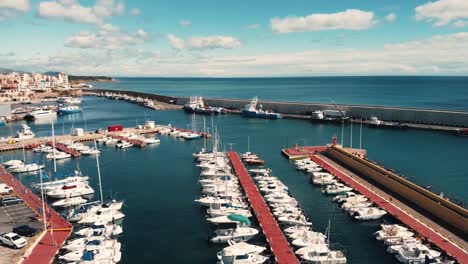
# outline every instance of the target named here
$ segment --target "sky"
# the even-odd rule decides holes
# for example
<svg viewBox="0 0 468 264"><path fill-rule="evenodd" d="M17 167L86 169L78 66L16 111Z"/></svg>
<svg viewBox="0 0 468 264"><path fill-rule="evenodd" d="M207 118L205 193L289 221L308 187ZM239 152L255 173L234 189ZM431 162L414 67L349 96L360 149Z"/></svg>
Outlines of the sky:
<svg viewBox="0 0 468 264"><path fill-rule="evenodd" d="M34 72L59 71L77 75L140 76L169 77L244 77L388 75L445 75L468 76L468 0L296 0L282 1L260 0L239 1L227 0L172 1L149 0L0 0L0 67Z"/></svg>

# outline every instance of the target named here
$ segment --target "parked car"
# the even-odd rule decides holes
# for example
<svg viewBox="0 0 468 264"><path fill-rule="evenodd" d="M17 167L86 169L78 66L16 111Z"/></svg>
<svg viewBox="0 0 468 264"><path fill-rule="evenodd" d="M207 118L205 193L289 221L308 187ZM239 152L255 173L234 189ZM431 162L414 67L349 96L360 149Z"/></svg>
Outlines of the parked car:
<svg viewBox="0 0 468 264"><path fill-rule="evenodd" d="M13 227L13 232L18 234L19 235L28 237L32 237L38 234L39 232L39 230L35 228L31 227L28 225L20 225L22 226L18 226L14 228Z"/></svg>
<svg viewBox="0 0 468 264"><path fill-rule="evenodd" d="M25 247L27 243L26 239L25 239L17 234L12 232L8 233L5 233L0 235L0 245L3 245L11 247L17 249Z"/></svg>
<svg viewBox="0 0 468 264"><path fill-rule="evenodd" d="M13 189L9 186L3 183L0 183L0 194L9 194L13 193Z"/></svg>
<svg viewBox="0 0 468 264"><path fill-rule="evenodd" d="M11 197L7 197L3 198L0 199L0 206L6 206L14 204L18 204L23 202L23 200L15 196Z"/></svg>

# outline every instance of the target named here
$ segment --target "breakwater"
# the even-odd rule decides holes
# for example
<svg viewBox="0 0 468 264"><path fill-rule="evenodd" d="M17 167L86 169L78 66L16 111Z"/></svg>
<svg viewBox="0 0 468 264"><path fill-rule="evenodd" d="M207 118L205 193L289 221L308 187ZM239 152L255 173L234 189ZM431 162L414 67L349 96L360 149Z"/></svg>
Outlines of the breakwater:
<svg viewBox="0 0 468 264"><path fill-rule="evenodd" d="M263 108L284 114L295 115L310 115L313 111L320 110L338 110L345 111L348 116L355 118L368 118L373 115L379 117L379 119L387 121L445 126L468 127L468 112L462 111L428 109L378 106L315 103L292 102L258 101ZM186 104L190 97L175 97L129 91L124 91L97 89L90 89L89 91L95 93L107 92L121 94L126 94L132 96L138 96L168 103L174 103L180 105ZM219 98L204 98L206 105L215 106L231 109L239 109L244 107L250 100L227 99Z"/></svg>

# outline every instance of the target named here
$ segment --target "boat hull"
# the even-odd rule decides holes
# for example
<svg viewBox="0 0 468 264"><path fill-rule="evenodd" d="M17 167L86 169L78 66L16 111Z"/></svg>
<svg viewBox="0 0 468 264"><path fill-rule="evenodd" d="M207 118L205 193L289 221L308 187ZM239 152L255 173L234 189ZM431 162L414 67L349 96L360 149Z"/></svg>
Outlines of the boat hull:
<svg viewBox="0 0 468 264"><path fill-rule="evenodd" d="M261 113L253 111L242 110L242 116L247 117L257 118L268 119L280 119L281 117L282 116L278 113Z"/></svg>

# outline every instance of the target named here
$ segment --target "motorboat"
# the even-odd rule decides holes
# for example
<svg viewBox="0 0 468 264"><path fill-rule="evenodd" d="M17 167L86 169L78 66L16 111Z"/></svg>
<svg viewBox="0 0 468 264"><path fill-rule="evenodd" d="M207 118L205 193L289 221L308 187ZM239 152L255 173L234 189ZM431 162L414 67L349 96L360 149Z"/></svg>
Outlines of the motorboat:
<svg viewBox="0 0 468 264"><path fill-rule="evenodd" d="M75 197L80 196L86 196L94 194L94 190L87 184L67 184L60 187L46 192L46 195L50 197L50 198L59 199Z"/></svg>
<svg viewBox="0 0 468 264"><path fill-rule="evenodd" d="M2 164L4 165L4 166L8 168L9 167L16 167L24 165L24 161L20 160L10 160Z"/></svg>
<svg viewBox="0 0 468 264"><path fill-rule="evenodd" d="M91 239L87 238L77 239L82 243L72 243L64 245L62 248L71 251L93 250L100 249L113 249L120 250L121 246L119 242L117 240L113 239L101 239L103 237L98 237L99 239Z"/></svg>
<svg viewBox="0 0 468 264"><path fill-rule="evenodd" d="M90 149L80 151L81 154L86 155L97 155L101 154L101 151L95 148L88 148Z"/></svg>
<svg viewBox="0 0 468 264"><path fill-rule="evenodd" d="M359 220L373 220L378 219L384 216L387 212L376 207L365 207L363 208L359 208L354 211L352 215L354 219Z"/></svg>
<svg viewBox="0 0 468 264"><path fill-rule="evenodd" d="M315 238L319 238L323 239L324 242L326 237L324 234L310 230L305 230L303 231L299 231L292 233L287 233L287 237L294 240L300 238L304 237Z"/></svg>
<svg viewBox="0 0 468 264"><path fill-rule="evenodd" d="M379 120L377 116L371 116L367 122L368 125L371 126L377 127L383 124L383 121Z"/></svg>
<svg viewBox="0 0 468 264"><path fill-rule="evenodd" d="M43 182L42 185L40 183L36 184L33 185L34 188L39 189L43 188L44 191L46 191L54 189L61 186L69 184L82 183L87 183L90 177L86 176L82 176L80 172L76 171L74 176L70 176L65 178L47 182Z"/></svg>
<svg viewBox="0 0 468 264"><path fill-rule="evenodd" d="M147 144L156 144L160 143L160 139L156 138L144 138L143 142Z"/></svg>
<svg viewBox="0 0 468 264"><path fill-rule="evenodd" d="M319 244L325 244L325 236L312 236L306 235L295 239L290 243L293 245L299 247L305 247L314 245Z"/></svg>
<svg viewBox="0 0 468 264"><path fill-rule="evenodd" d="M330 174L322 174L319 176L315 176L315 174L312 178L312 183L315 185L319 185L323 186L326 185L333 185L337 184L335 177Z"/></svg>
<svg viewBox="0 0 468 264"><path fill-rule="evenodd" d="M301 258L309 263L333 264L343 264L347 263L347 259L343 252L341 251L336 251L330 250L329 251L328 246L326 250L322 247L323 248L319 248L320 246L315 245L317 246L308 247L309 251L301 256Z"/></svg>
<svg viewBox="0 0 468 264"><path fill-rule="evenodd" d="M109 138L103 143L106 145L115 145L117 144L119 140L115 138Z"/></svg>
<svg viewBox="0 0 468 264"><path fill-rule="evenodd" d="M430 249L426 246L422 244L406 244L401 247L398 251L397 255L396 256L397 260L402 263L424 263L426 259L427 258L431 259L439 257L441 254L441 252L434 250Z"/></svg>
<svg viewBox="0 0 468 264"><path fill-rule="evenodd" d="M236 200L232 201L232 199L228 198L223 198L211 196L206 196L195 200L196 203L197 201L200 205L204 206L209 207L216 204L222 204L231 203L235 206L241 206L245 203L240 200Z"/></svg>
<svg viewBox="0 0 468 264"><path fill-rule="evenodd" d="M16 173L27 173L36 172L40 170L41 169L45 168L45 165L41 164L33 163L29 163L31 164L25 164L17 166L12 166L8 168L11 172Z"/></svg>
<svg viewBox="0 0 468 264"><path fill-rule="evenodd" d="M35 134L34 134L29 126L25 124L24 123L21 127L21 128L17 133L15 137L20 140L31 139L35 137Z"/></svg>
<svg viewBox="0 0 468 264"><path fill-rule="evenodd" d="M232 214L225 216L220 216L206 219L211 223L216 224L218 224L237 223L240 226L250 226L251 224L251 222L247 216L239 214Z"/></svg>
<svg viewBox="0 0 468 264"><path fill-rule="evenodd" d="M87 202L88 201L80 196L76 196L78 197L72 197L59 200L52 203L52 207L69 207L83 204Z"/></svg>
<svg viewBox="0 0 468 264"><path fill-rule="evenodd" d="M182 135L182 139L183 138L187 140L189 140L201 138L201 134L193 132L187 132Z"/></svg>
<svg viewBox="0 0 468 264"><path fill-rule="evenodd" d="M31 121L41 119L53 118L57 116L57 112L50 110L37 110L30 112L23 117L27 120Z"/></svg>
<svg viewBox="0 0 468 264"><path fill-rule="evenodd" d="M71 158L71 154L64 152L55 150L55 151L52 152L46 155L46 158L49 159L53 159L58 160Z"/></svg>
<svg viewBox="0 0 468 264"><path fill-rule="evenodd" d="M292 226L288 227L283 230L286 234L290 234L302 232L307 231L311 231L311 227L309 226Z"/></svg>
<svg viewBox="0 0 468 264"><path fill-rule="evenodd" d="M226 216L232 214L240 214L248 217L252 217L252 215L248 207L244 206L235 206L230 203L225 203L227 204L212 204L208 210L207 211L207 215L208 213L211 217Z"/></svg>
<svg viewBox="0 0 468 264"><path fill-rule="evenodd" d="M117 143L116 147L122 149L129 148L133 146L134 144L130 142L124 141L120 142L122 143Z"/></svg>
<svg viewBox="0 0 468 264"><path fill-rule="evenodd" d="M249 240L259 233L257 229L249 227L233 227L235 228L219 229L215 230L209 240L213 243L228 243L228 241L240 242Z"/></svg>
<svg viewBox="0 0 468 264"><path fill-rule="evenodd" d="M65 105L58 108L58 112L61 114L67 114L78 113L82 111L82 110L79 106L75 105Z"/></svg>
<svg viewBox="0 0 468 264"><path fill-rule="evenodd" d="M278 221L285 224L290 225L310 226L312 226L312 223L308 221L307 221L306 217L302 214L297 214L299 215L290 215L282 216L278 217Z"/></svg>
<svg viewBox="0 0 468 264"><path fill-rule="evenodd" d="M335 197L333 200L339 203L349 202L353 203L354 202L364 202L368 201L368 198L363 195L354 193L355 192L347 192L343 194L335 196Z"/></svg>
<svg viewBox="0 0 468 264"><path fill-rule="evenodd" d="M114 237L119 235L123 233L123 228L119 225L112 224L108 224L106 225L94 225L90 227L84 228L75 232L76 235L87 237L94 236L99 236Z"/></svg>
<svg viewBox="0 0 468 264"><path fill-rule="evenodd" d="M370 207L372 204L372 202L366 201L364 202L346 202L341 205L341 209L352 212L360 208Z"/></svg>
<svg viewBox="0 0 468 264"><path fill-rule="evenodd" d="M69 253L59 256L58 259L66 261L75 263L81 261L91 263L98 263L101 261L113 261L110 263L118 263L121 259L121 254L120 250L112 249L108 249L104 248L104 249L91 250L79 251L73 251Z"/></svg>
<svg viewBox="0 0 468 264"><path fill-rule="evenodd" d="M345 184L337 183L338 184L329 185L325 186L327 187L321 192L330 195L336 195L345 193L353 190L353 188L343 185Z"/></svg>
<svg viewBox="0 0 468 264"><path fill-rule="evenodd" d="M248 171L255 174L270 174L272 172L271 169L265 168L256 168L252 169L249 169Z"/></svg>
<svg viewBox="0 0 468 264"><path fill-rule="evenodd" d="M217 253L218 264L257 264L264 263L269 258L260 254L267 249L261 246L253 245L243 242L236 243L230 242L230 246L226 247L222 250Z"/></svg>
<svg viewBox="0 0 468 264"><path fill-rule="evenodd" d="M101 204L94 205L88 208L83 208L87 210L81 212L79 211L71 210L69 215L67 219L70 222L77 222L82 219L89 216L94 214L98 214L98 212L107 211L120 211L124 203L121 201L112 200L105 203Z"/></svg>
<svg viewBox="0 0 468 264"><path fill-rule="evenodd" d="M33 151L33 152L38 153L46 153L51 151L52 149L52 147L51 146L47 146L47 145L42 144L39 146L34 148Z"/></svg>
<svg viewBox="0 0 468 264"><path fill-rule="evenodd" d="M411 237L415 234L414 233L410 231L405 227L395 224L393 225L381 225L382 229L378 231L377 230L374 234L377 240L385 240L399 238L403 238L403 239Z"/></svg>
<svg viewBox="0 0 468 264"><path fill-rule="evenodd" d="M397 253L396 249L405 244L414 243L418 243L418 244L422 243L420 239L413 237L408 237L404 238L400 237L395 237L397 238L389 238L385 240L384 239L384 244L390 247L387 248L387 252L392 253ZM393 248L391 247L394 246L399 246L395 248Z"/></svg>
<svg viewBox="0 0 468 264"><path fill-rule="evenodd" d="M107 224L109 223L118 224L122 221L125 216L123 213L117 210L103 210L101 209L96 212L92 213L90 213L82 217L78 222L80 224Z"/></svg>

